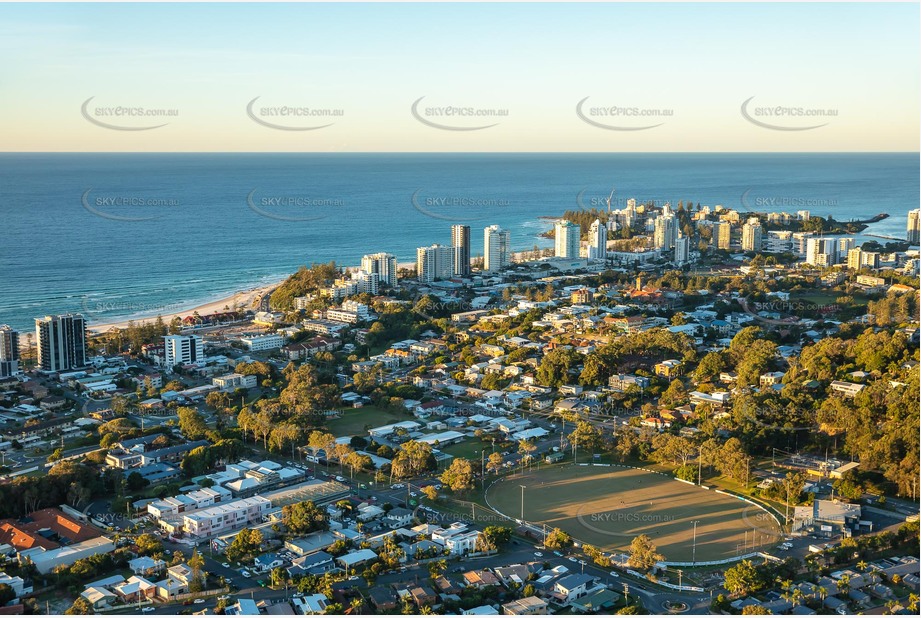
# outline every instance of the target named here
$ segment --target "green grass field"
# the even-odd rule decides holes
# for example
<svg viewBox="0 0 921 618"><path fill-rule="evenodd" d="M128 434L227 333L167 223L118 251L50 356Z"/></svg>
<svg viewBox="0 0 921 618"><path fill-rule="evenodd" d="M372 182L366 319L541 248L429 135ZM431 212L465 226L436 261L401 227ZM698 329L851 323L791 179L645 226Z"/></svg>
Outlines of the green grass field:
<svg viewBox="0 0 921 618"><path fill-rule="evenodd" d="M520 485L524 485L524 517L528 522L561 528L580 541L597 546L607 551L627 551L633 538L640 534L648 534L668 561L688 561L692 559L693 521L697 521L696 560L702 561L723 559L776 545L782 535L774 519L759 508L734 498L677 481L668 476L628 468L591 466L565 466L515 475L497 483L487 492L490 505L509 516L517 518L521 512L521 492Z"/></svg>
<svg viewBox="0 0 921 618"><path fill-rule="evenodd" d="M366 427L376 427L406 420L414 420L412 416L398 411L384 410L374 406L365 406L360 408L344 408L342 418L329 420L326 424L329 431L338 437L356 435L366 436Z"/></svg>

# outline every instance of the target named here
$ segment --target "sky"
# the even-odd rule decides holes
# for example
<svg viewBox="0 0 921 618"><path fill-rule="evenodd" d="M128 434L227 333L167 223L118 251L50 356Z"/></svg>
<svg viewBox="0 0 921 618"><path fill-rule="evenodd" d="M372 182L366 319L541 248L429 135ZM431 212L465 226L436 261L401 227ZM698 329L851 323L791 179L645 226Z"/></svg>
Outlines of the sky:
<svg viewBox="0 0 921 618"><path fill-rule="evenodd" d="M222 4L0 4L0 152L156 151L161 152L848 152L919 151L919 4Z"/></svg>

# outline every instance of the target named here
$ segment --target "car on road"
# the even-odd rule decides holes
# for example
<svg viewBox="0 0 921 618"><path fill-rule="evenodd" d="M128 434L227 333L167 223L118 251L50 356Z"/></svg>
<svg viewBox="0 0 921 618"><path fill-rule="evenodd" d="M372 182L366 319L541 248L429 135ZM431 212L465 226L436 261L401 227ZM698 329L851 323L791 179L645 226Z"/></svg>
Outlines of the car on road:
<svg viewBox="0 0 921 618"><path fill-rule="evenodd" d="M153 612L155 608L150 606L148 606L141 609L142 613L148 613Z"/></svg>
<svg viewBox="0 0 921 618"><path fill-rule="evenodd" d="M357 581L361 578L359 576L355 575L348 577L348 581Z"/></svg>
<svg viewBox="0 0 921 618"><path fill-rule="evenodd" d="M247 578L251 576L250 572L244 569L240 572L242 576L247 577Z"/></svg>
<svg viewBox="0 0 921 618"><path fill-rule="evenodd" d="M575 558L571 556L567 557L567 560L574 563L578 563L578 560Z"/></svg>
<svg viewBox="0 0 921 618"><path fill-rule="evenodd" d="M609 576L613 577L614 578L619 578L619 574L617 572L613 571L611 571L610 573L609 571Z"/></svg>
<svg viewBox="0 0 921 618"><path fill-rule="evenodd" d="M543 557L543 553L538 551L535 551L533 555L537 557Z"/></svg>
<svg viewBox="0 0 921 618"><path fill-rule="evenodd" d="M418 493L416 492L410 492L410 496L413 497L417 497L418 495Z"/></svg>
<svg viewBox="0 0 921 618"><path fill-rule="evenodd" d="M563 557L563 555L561 552L557 551L553 551L554 556Z"/></svg>
<svg viewBox="0 0 921 618"><path fill-rule="evenodd" d="M202 598L199 598L194 600L194 604L203 604L207 601L206 600Z"/></svg>
<svg viewBox="0 0 921 618"><path fill-rule="evenodd" d="M224 568L231 568L229 563L225 562L220 565Z"/></svg>

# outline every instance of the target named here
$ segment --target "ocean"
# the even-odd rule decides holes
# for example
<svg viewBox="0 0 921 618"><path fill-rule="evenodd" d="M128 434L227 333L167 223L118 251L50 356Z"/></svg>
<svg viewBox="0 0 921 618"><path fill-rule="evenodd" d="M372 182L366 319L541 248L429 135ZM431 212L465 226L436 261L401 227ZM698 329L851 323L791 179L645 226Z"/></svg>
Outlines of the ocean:
<svg viewBox="0 0 921 618"><path fill-rule="evenodd" d="M450 227L454 222L472 225L472 254L482 254L484 227L494 223L509 229L515 250L552 246L539 235L550 227L547 219L577 208L603 207L613 188L613 207L622 208L627 200L718 205L749 210L795 212L802 209L841 220L864 219L885 211L891 217L873 225L864 233L904 238L908 210L919 207L919 155L909 154L0 154L0 323L31 331L36 316L69 312L86 313L90 324L174 312L284 277L302 265L333 260L342 265L358 265L362 254L383 251L395 254L399 261L415 261L415 248L435 243L450 244Z"/></svg>

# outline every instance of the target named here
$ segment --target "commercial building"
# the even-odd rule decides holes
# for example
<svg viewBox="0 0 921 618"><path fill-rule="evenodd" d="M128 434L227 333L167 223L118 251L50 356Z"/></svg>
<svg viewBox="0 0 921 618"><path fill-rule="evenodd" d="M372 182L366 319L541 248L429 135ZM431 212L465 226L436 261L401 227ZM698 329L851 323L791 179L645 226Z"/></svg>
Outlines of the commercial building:
<svg viewBox="0 0 921 618"><path fill-rule="evenodd" d="M254 352L271 350L281 348L284 344L285 340L282 335L272 333L270 334L259 335L240 338L240 342L249 350Z"/></svg>
<svg viewBox="0 0 921 618"><path fill-rule="evenodd" d="M164 337L164 343L165 365L167 369L171 369L177 365L194 364L203 358L203 339L198 335L169 335Z"/></svg>
<svg viewBox="0 0 921 618"><path fill-rule="evenodd" d="M374 253L376 254L363 255L361 263L361 270L366 273L378 275L380 283L393 287L397 285L397 261L394 255L387 253Z"/></svg>
<svg viewBox="0 0 921 618"><path fill-rule="evenodd" d="M417 248L417 276L420 282L430 283L436 280L448 279L454 275L454 248L437 244L426 247Z"/></svg>
<svg viewBox="0 0 921 618"><path fill-rule="evenodd" d="M236 373L232 373L212 378L212 384L216 386L222 391L232 391L241 388L256 388L258 379L256 375L245 375Z"/></svg>
<svg viewBox="0 0 921 618"><path fill-rule="evenodd" d="M454 255L454 275L461 277L469 277L471 273L470 256L471 258L470 243L470 225L453 225L451 229L452 240L451 243Z"/></svg>
<svg viewBox="0 0 921 618"><path fill-rule="evenodd" d="M79 314L67 314L65 315L49 315L35 320L38 357L38 365L42 370L58 372L87 366L86 347L86 326L84 317Z"/></svg>
<svg viewBox="0 0 921 618"><path fill-rule="evenodd" d="M263 517L272 507L272 502L262 496L252 496L185 514L182 519L182 529L193 537L206 538L237 529L253 523L261 523Z"/></svg>
<svg viewBox="0 0 921 618"><path fill-rule="evenodd" d="M484 257L483 270L487 272L496 272L508 266L510 262L510 232L497 225L493 225L484 228Z"/></svg>
<svg viewBox="0 0 921 618"><path fill-rule="evenodd" d="M561 220L556 222L554 229L555 237L555 257L575 258L579 258L580 238L581 229L578 224L565 220Z"/></svg>

